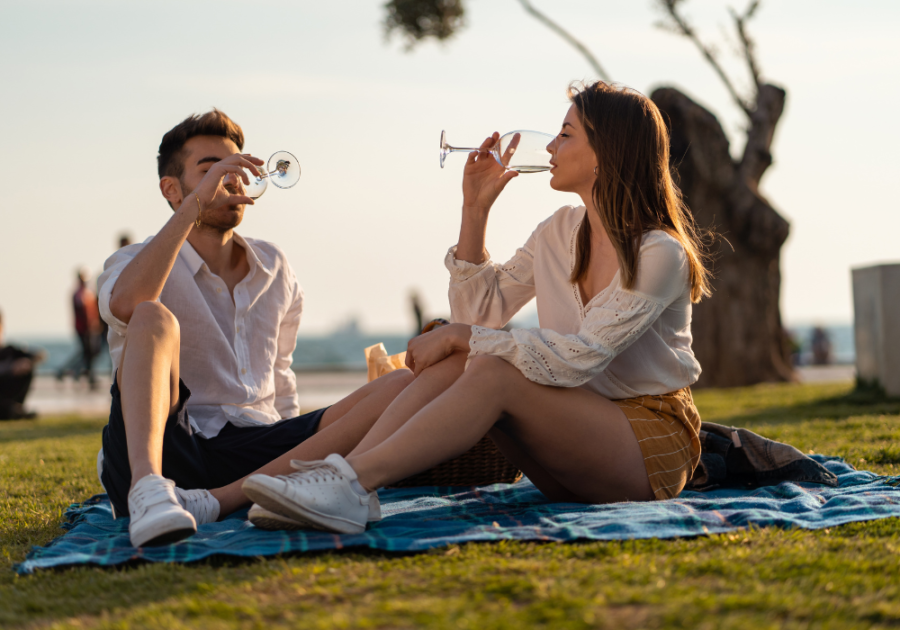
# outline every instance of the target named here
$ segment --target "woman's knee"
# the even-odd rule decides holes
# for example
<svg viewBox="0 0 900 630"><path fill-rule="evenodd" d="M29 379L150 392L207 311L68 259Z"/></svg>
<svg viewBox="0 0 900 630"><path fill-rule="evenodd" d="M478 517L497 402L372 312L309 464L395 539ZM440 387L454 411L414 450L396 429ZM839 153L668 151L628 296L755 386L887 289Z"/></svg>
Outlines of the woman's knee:
<svg viewBox="0 0 900 630"><path fill-rule="evenodd" d="M492 355L478 355L469 359L469 363L465 370L465 375L470 378L476 379L480 382L489 382L496 381L498 385L502 381L506 381L512 376L521 376L519 370L502 358Z"/></svg>
<svg viewBox="0 0 900 630"><path fill-rule="evenodd" d="M452 353L440 361L424 369L419 375L431 374L443 379L447 374L451 374L454 380L462 374L465 368L467 357L467 353L460 351Z"/></svg>
<svg viewBox="0 0 900 630"><path fill-rule="evenodd" d="M415 378L413 372L408 369L398 369L381 377L384 381L384 385L399 392L401 391L411 384Z"/></svg>

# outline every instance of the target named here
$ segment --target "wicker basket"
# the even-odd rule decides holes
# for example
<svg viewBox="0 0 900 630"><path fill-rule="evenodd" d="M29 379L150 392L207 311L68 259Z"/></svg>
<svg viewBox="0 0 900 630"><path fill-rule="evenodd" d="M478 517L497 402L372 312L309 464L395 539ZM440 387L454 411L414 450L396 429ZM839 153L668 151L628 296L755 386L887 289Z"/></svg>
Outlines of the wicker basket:
<svg viewBox="0 0 900 630"><path fill-rule="evenodd" d="M405 479L389 487L438 486L480 486L495 483L512 483L521 478L521 472L510 463L506 459L486 435L474 447L464 454L440 464L431 469Z"/></svg>

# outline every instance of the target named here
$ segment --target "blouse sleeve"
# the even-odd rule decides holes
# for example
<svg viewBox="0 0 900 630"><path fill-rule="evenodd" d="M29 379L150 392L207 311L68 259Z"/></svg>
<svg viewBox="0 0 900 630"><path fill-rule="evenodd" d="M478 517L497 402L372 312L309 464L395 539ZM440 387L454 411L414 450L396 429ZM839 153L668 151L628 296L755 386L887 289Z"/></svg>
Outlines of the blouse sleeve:
<svg viewBox="0 0 900 630"><path fill-rule="evenodd" d="M451 309L451 320L455 323L463 323L499 329L506 325L519 310L535 296L534 275L534 254L540 233L553 218L552 216L537 227L524 246L518 249L513 257L501 266L489 260L477 265L456 258L457 246L450 247L444 263L450 272L449 300Z"/></svg>
<svg viewBox="0 0 900 630"><path fill-rule="evenodd" d="M469 358L479 355L492 355L500 357L514 365L530 380L539 384L567 387L578 386L589 381L603 371L613 359L647 331L669 305L685 291L688 285L688 264L683 248L674 238L665 235L645 244L639 252L637 280L634 289L616 288L589 309L577 334L564 335L548 329L515 329L508 332L473 325Z"/></svg>

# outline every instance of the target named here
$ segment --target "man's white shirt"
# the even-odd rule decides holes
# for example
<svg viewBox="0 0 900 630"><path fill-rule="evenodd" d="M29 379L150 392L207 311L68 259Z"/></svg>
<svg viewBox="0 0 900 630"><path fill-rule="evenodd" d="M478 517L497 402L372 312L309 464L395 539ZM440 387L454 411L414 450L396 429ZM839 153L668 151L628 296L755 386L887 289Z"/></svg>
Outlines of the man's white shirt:
<svg viewBox="0 0 900 630"><path fill-rule="evenodd" d="M213 273L189 243L184 243L158 300L175 315L180 325L180 376L192 393L187 406L192 427L206 438L215 437L228 421L237 426L272 424L280 419L298 416L300 412L295 377L291 367L303 305L303 292L283 252L275 245L265 241L244 238L235 233L234 240L246 250L250 271L235 287L233 300L224 281ZM105 262L104 271L98 280L99 305L101 316L110 326L108 338L113 369L119 366L128 326L110 312L110 300L114 286L124 268L151 239L120 249Z"/></svg>

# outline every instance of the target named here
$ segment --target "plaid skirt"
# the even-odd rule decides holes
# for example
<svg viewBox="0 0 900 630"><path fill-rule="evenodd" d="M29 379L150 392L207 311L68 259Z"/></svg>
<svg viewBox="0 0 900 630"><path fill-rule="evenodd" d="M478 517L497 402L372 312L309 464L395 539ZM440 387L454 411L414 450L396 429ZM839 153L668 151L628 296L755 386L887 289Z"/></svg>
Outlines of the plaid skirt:
<svg viewBox="0 0 900 630"><path fill-rule="evenodd" d="M638 440L651 486L657 500L677 497L691 476L699 461L701 449L699 438L701 419L692 399L690 388L685 388L667 394L646 396L611 401L622 409Z"/></svg>

